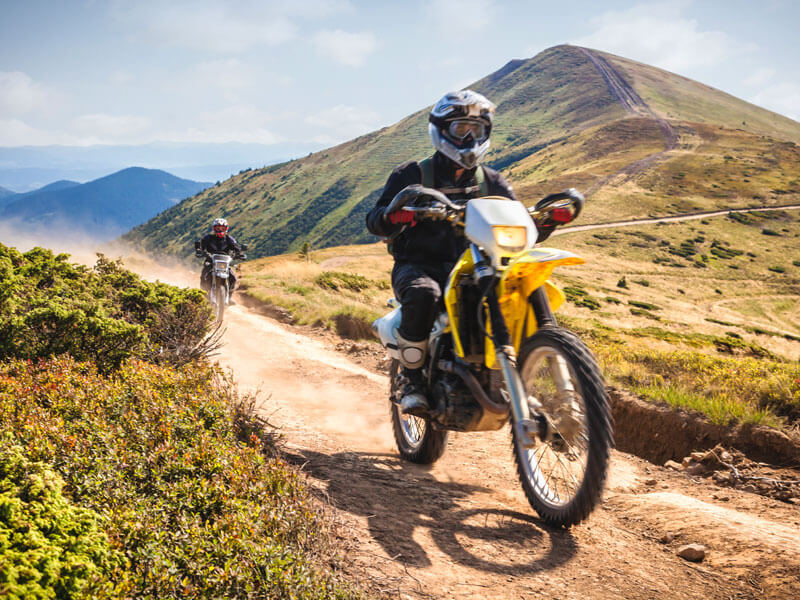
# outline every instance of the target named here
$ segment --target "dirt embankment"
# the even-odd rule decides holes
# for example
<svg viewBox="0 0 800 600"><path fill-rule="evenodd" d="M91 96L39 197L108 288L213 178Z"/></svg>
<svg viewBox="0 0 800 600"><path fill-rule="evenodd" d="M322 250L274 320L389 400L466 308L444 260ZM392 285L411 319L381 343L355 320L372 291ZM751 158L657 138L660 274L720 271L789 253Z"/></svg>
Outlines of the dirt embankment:
<svg viewBox="0 0 800 600"><path fill-rule="evenodd" d="M719 445L740 450L750 458L775 465L800 467L800 440L775 429L756 425L742 425L728 426L711 423L698 413L689 413L644 401L634 395L622 390L612 389L610 395L615 423L615 441L618 449L638 456L656 464L662 465L669 460L679 461L694 451L709 449Z"/></svg>

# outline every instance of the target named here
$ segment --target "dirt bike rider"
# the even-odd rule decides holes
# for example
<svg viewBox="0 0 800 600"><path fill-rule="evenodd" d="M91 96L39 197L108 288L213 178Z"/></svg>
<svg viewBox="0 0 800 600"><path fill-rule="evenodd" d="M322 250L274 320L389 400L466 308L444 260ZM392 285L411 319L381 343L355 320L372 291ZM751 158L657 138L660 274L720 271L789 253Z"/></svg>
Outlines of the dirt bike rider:
<svg viewBox="0 0 800 600"><path fill-rule="evenodd" d="M483 96L471 90L447 93L435 105L429 115L429 134L436 151L432 157L421 162L412 161L402 164L392 172L376 205L365 218L370 233L391 239L391 251L395 260L392 272L392 284L395 295L402 305L401 320L397 337L403 373L407 382L402 391L401 410L405 414L426 415L429 409L421 368L424 364L430 330L441 307L440 301L448 275L468 243L448 223L431 221L415 222L412 213L400 210L388 214L387 208L396 194L410 184L420 184L437 189L456 202L482 196L501 196L516 200L511 187L497 171L481 165L489 148L495 105Z"/></svg>
<svg viewBox="0 0 800 600"><path fill-rule="evenodd" d="M199 240L195 241L195 252L196 256L205 258L201 276L200 286L207 294L211 288L211 274L213 267L210 255L217 254L226 254L238 258L243 257L243 250L233 237L227 234L229 226L227 220L223 218L218 218L213 221L212 231ZM236 288L236 279L232 268L229 275L230 294Z"/></svg>

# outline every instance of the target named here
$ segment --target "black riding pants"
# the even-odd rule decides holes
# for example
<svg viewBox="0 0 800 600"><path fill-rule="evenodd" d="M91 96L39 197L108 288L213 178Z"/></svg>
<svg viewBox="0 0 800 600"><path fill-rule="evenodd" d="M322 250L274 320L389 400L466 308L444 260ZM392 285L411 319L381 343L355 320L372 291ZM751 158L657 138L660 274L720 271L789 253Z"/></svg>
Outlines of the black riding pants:
<svg viewBox="0 0 800 600"><path fill-rule="evenodd" d="M395 262L392 273L392 284L395 295L402 305L399 333L404 338L410 341L422 341L428 337L437 314L442 310L443 306L441 299L446 286L447 278L452 268L453 264L439 265L417 263Z"/></svg>

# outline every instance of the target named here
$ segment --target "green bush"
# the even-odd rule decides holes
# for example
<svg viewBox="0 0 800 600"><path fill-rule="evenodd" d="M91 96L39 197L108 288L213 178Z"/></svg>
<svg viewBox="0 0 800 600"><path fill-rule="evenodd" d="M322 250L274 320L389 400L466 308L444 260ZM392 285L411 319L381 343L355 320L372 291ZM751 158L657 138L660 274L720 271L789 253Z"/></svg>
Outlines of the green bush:
<svg viewBox="0 0 800 600"><path fill-rule="evenodd" d="M359 292L368 289L373 283L369 278L357 274L334 271L325 271L316 277L315 283L321 287L335 291L343 289Z"/></svg>
<svg viewBox="0 0 800 600"><path fill-rule="evenodd" d="M649 310L661 310L661 307L656 305L641 301L629 300L628 304L642 309Z"/></svg>
<svg viewBox="0 0 800 600"><path fill-rule="evenodd" d="M578 306L582 306L594 310L600 308L600 303L596 299L589 295L587 291L581 288L574 286L567 286L562 288L567 300Z"/></svg>
<svg viewBox="0 0 800 600"><path fill-rule="evenodd" d="M108 537L102 530L102 518L93 511L75 506L62 492L63 480L41 462L31 462L24 457L20 448L6 441L0 441L0 566L0 591L4 598L23 600L29 598L82 598L116 593L109 579L112 572L124 563L122 554L112 549Z"/></svg>
<svg viewBox="0 0 800 600"><path fill-rule="evenodd" d="M161 362L182 363L208 332L213 318L203 294L198 290L177 288L163 283L149 283L101 255L93 269L69 263L67 254L54 255L51 251L39 248L23 253L0 244L0 358L36 359L68 353L80 360L93 360L103 372L112 370L128 357L135 356Z"/></svg>
<svg viewBox="0 0 800 600"><path fill-rule="evenodd" d="M64 490L83 508L100 514L112 546L124 553L122 564L104 558L98 538L89 527L74 540L84 555L91 549L120 592L106 597L149 598L340 598L351 597L326 571L333 567L311 499L296 472L274 454L269 441L244 410L231 410L237 400L212 368L194 363L178 369L129 358L113 374L102 376L93 365L64 357L36 363L17 360L0 363L0 439L17 445L30 460L52 465L65 482Z"/></svg>

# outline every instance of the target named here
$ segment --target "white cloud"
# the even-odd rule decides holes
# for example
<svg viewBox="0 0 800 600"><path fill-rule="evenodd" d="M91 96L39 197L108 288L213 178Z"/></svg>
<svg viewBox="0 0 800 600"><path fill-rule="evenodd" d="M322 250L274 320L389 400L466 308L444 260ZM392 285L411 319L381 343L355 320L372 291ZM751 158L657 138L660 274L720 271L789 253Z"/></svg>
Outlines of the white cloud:
<svg viewBox="0 0 800 600"><path fill-rule="evenodd" d="M306 0L290 3L277 0L181 0L169 2L151 0L132 3L118 1L115 8L119 20L134 27L160 43L213 53L239 53L256 46L273 46L285 43L297 37L298 27L294 20L301 18L319 18L352 11L352 5L347 0Z"/></svg>
<svg viewBox="0 0 800 600"><path fill-rule="evenodd" d="M254 106L245 104L229 105L222 109L211 111L203 111L193 122L197 124L185 131L176 131L165 134L164 138L172 141L195 142L229 142L233 141L271 144L283 141L282 137L274 132L271 127L274 120L272 115Z"/></svg>
<svg viewBox="0 0 800 600"><path fill-rule="evenodd" d="M18 71L0 71L0 114L7 117L36 113L49 113L59 101L59 95L48 87L35 81L26 73Z"/></svg>
<svg viewBox="0 0 800 600"><path fill-rule="evenodd" d="M200 88L223 89L240 89L250 87L254 84L257 76L253 69L237 59L223 59L199 63L193 69L192 76Z"/></svg>
<svg viewBox="0 0 800 600"><path fill-rule="evenodd" d="M772 80L773 80L776 74L776 69L769 67L760 67L748 77L744 81L745 84L753 86L763 86Z"/></svg>
<svg viewBox="0 0 800 600"><path fill-rule="evenodd" d="M472 34L482 30L492 23L496 9L492 0L433 0L428 6L428 14L435 26L451 35Z"/></svg>
<svg viewBox="0 0 800 600"><path fill-rule="evenodd" d="M333 144L345 141L372 131L380 127L380 116L374 110L364 107L337 105L307 116L303 120L308 132L308 136L312 141L324 144Z"/></svg>
<svg viewBox="0 0 800 600"><path fill-rule="evenodd" d="M571 43L617 54L665 69L680 72L702 67L718 66L743 54L754 52L755 45L751 43L740 43L722 31L702 31L696 20L683 17L681 13L688 3L684 1L643 4L621 11L609 11L591 21L596 29L591 35L570 41Z"/></svg>
<svg viewBox="0 0 800 600"><path fill-rule="evenodd" d="M787 83L783 82L768 86L750 99L751 102L800 122L800 85L793 83Z"/></svg>
<svg viewBox="0 0 800 600"><path fill-rule="evenodd" d="M113 115L101 113L83 115L75 118L71 122L70 127L73 132L86 139L96 141L93 143L140 143L149 139L152 122L148 117L132 115Z"/></svg>
<svg viewBox="0 0 800 600"><path fill-rule="evenodd" d="M361 66L366 62L366 58L377 48L377 42L375 36L371 33L352 33L339 30L318 32L314 37L313 41L319 53L343 65L355 67Z"/></svg>
<svg viewBox="0 0 800 600"><path fill-rule="evenodd" d="M135 79L134 75L128 71L121 69L116 69L109 74L107 79L108 83L114 86L124 86L133 82Z"/></svg>
<svg viewBox="0 0 800 600"><path fill-rule="evenodd" d="M58 141L52 135L47 132L35 129L19 119L0 119L0 146L44 145L58 143Z"/></svg>

